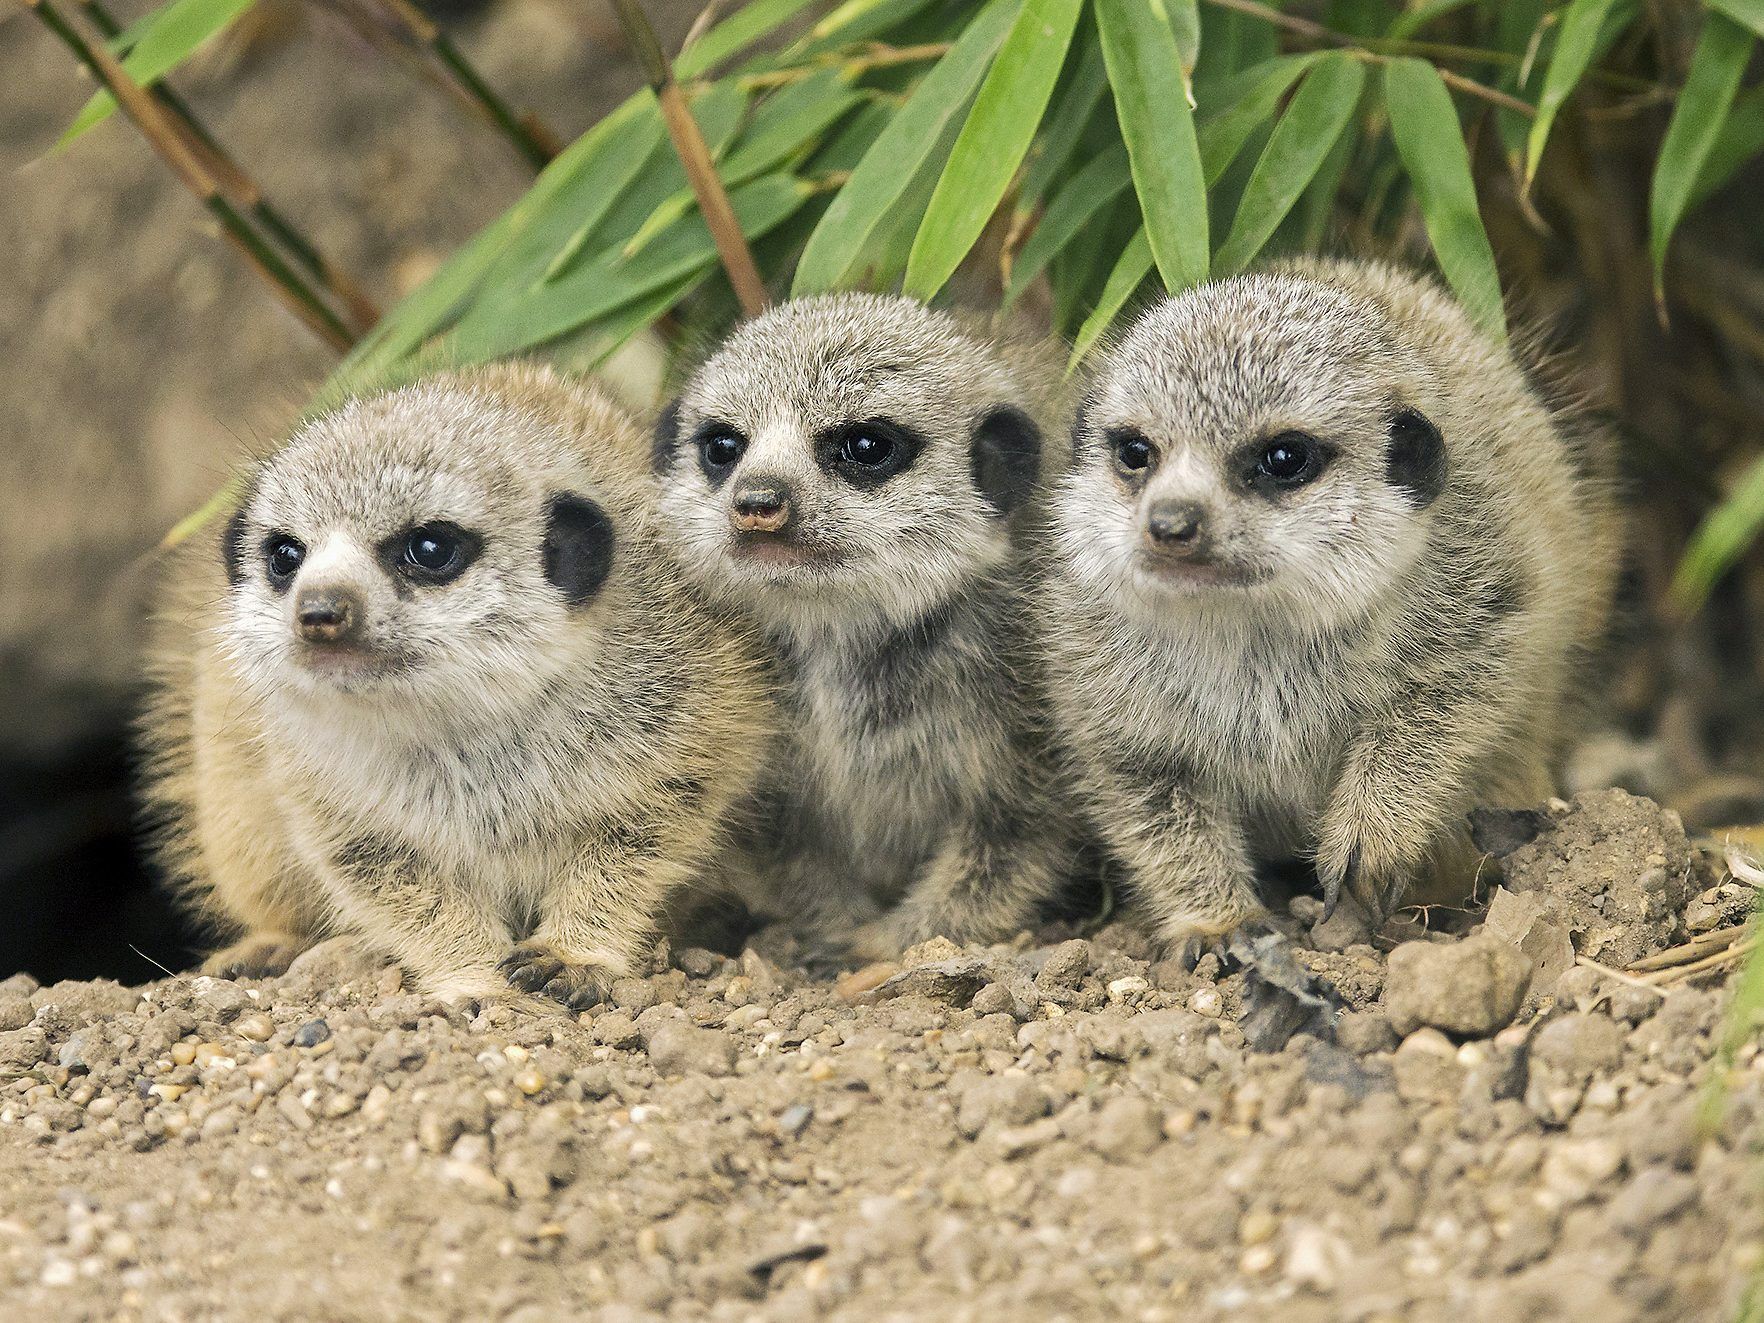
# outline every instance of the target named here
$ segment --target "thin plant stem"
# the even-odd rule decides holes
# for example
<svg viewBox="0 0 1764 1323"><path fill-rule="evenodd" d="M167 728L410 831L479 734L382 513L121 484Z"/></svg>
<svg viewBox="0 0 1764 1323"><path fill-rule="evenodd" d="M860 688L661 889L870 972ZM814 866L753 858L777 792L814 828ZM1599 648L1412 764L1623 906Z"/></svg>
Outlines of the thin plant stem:
<svg viewBox="0 0 1764 1323"><path fill-rule="evenodd" d="M1369 60L1381 63L1400 56L1431 56L1492 63L1518 64L1522 62L1506 52L1407 39L1357 38L1336 31L1310 19L1286 13L1258 0L1203 0L1210 5L1255 17L1315 43L1354 50ZM1438 72L1448 85L1463 93L1528 117L1535 117L1535 108L1521 99L1463 75L1441 68ZM1651 91L1655 85L1643 80L1594 68L1587 76L1632 91Z"/></svg>
<svg viewBox="0 0 1764 1323"><path fill-rule="evenodd" d="M249 210L259 223L309 275L330 291L349 312L353 331L360 336L379 320L380 310L349 275L324 256L267 198L253 178L235 161L197 119L187 103L168 86L160 82L144 89L162 106L235 205ZM108 40L120 34L122 27L99 0L79 0L100 34Z"/></svg>
<svg viewBox="0 0 1764 1323"><path fill-rule="evenodd" d="M687 176L744 315L755 317L769 304L769 295L707 146L654 31L636 0L611 0L629 41L655 94L672 143Z"/></svg>
<svg viewBox="0 0 1764 1323"><path fill-rule="evenodd" d="M102 42L89 42L72 21L55 9L49 0L19 0L52 31L114 96L120 108L135 123L151 146L218 222L223 235L236 247L284 303L300 320L341 354L353 346L356 338L332 309L258 233L225 194L198 152L187 142L164 106L147 93L128 73Z"/></svg>
<svg viewBox="0 0 1764 1323"><path fill-rule="evenodd" d="M494 91L449 37L409 0L372 0L416 41L427 49L461 95L478 109L502 132L536 170L545 167L560 151L558 137L534 115L518 113Z"/></svg>

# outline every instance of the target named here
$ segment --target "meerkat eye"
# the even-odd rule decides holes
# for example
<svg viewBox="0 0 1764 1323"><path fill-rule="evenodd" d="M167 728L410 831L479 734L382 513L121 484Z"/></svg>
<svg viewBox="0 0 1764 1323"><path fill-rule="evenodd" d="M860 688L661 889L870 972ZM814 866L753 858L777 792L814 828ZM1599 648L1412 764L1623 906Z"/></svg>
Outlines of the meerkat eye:
<svg viewBox="0 0 1764 1323"><path fill-rule="evenodd" d="M705 464L715 468L725 468L737 462L745 451L746 440L732 431L718 430L707 433L700 438L700 448Z"/></svg>
<svg viewBox="0 0 1764 1323"><path fill-rule="evenodd" d="M265 542L265 556L268 572L272 582L285 585L297 573L306 555L306 547L295 538L284 534L274 534Z"/></svg>
<svg viewBox="0 0 1764 1323"><path fill-rule="evenodd" d="M1137 472L1150 468L1155 458L1155 451L1148 439L1136 430L1124 429L1109 432L1108 436L1117 465L1125 472Z"/></svg>
<svg viewBox="0 0 1764 1323"><path fill-rule="evenodd" d="M457 577L468 566L476 551L476 541L452 524L435 522L415 527L406 534L398 558L398 567L408 577L429 583L443 583Z"/></svg>
<svg viewBox="0 0 1764 1323"><path fill-rule="evenodd" d="M895 446L893 439L884 433L868 430L854 430L841 438L840 457L844 462L869 467L885 464L894 454Z"/></svg>
<svg viewBox="0 0 1764 1323"><path fill-rule="evenodd" d="M1298 486L1313 480L1322 470L1322 457L1319 447L1314 439L1300 432L1289 431L1272 438L1265 446L1256 464L1256 475L1284 487Z"/></svg>

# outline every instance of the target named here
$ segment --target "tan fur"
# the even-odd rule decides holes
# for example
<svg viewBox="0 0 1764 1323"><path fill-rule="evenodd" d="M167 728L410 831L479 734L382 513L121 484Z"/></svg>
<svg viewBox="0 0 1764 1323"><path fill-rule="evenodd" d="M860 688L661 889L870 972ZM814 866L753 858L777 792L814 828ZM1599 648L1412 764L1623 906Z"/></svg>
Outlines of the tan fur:
<svg viewBox="0 0 1764 1323"><path fill-rule="evenodd" d="M508 993L510 982L579 1006L637 967L663 904L696 881L756 778L774 721L757 648L741 629L714 618L655 549L642 434L597 392L533 367L507 366L452 373L345 404L306 423L282 450L251 473L240 512L241 581L228 585L219 531L172 569L187 597L162 625L155 698L142 725L151 763L147 789L165 864L195 906L237 938L209 967L255 972L277 966L325 931L355 931L403 962L427 991L456 1001ZM573 605L546 572L549 503L562 493L594 502L612 521L611 572L586 601ZM312 574L362 594L373 666L329 672L302 650L292 613ZM387 559L403 529L444 517L483 538L479 556L450 584L408 582ZM263 540L276 531L298 535L309 549L291 589L276 592L263 567Z"/></svg>
<svg viewBox="0 0 1764 1323"><path fill-rule="evenodd" d="M1028 346L1001 342L908 298L847 294L790 301L739 327L692 376L658 427L656 459L668 536L696 583L751 615L774 643L784 681L788 751L765 795L758 904L861 956L886 956L933 935L995 941L1031 924L1070 871L1077 835L1048 753L1024 596L1024 520L1048 450L1064 448L1049 432L1051 381ZM902 467L867 473L838 454L839 439L866 430L901 436ZM738 519L745 493L787 490L790 512L781 527L756 538ZM725 466L707 462L706 440L734 437L741 457Z"/></svg>
<svg viewBox="0 0 1764 1323"><path fill-rule="evenodd" d="M1462 897L1473 860L1463 822L1472 806L1533 804L1549 793L1579 663L1603 634L1620 555L1613 499L1581 437L1550 414L1506 351L1473 330L1459 307L1432 283L1388 266L1309 261L1200 288L1153 309L1113 350L1092 382L1075 436L1076 465L1053 499L1053 565L1042 616L1060 723L1095 824L1168 940L1227 932L1261 914L1254 870L1275 859L1310 858L1327 890L1344 886L1376 915L1388 911L1412 884L1438 881ZM1426 417L1443 439L1444 477L1430 500L1392 480L1393 421L1407 409ZM1320 437L1335 451L1315 480L1287 491L1252 471L1262 443L1289 430ZM1200 575L1150 536L1152 511L1202 510L1209 567ZM1119 459L1134 432L1149 440L1156 459L1141 471Z"/></svg>

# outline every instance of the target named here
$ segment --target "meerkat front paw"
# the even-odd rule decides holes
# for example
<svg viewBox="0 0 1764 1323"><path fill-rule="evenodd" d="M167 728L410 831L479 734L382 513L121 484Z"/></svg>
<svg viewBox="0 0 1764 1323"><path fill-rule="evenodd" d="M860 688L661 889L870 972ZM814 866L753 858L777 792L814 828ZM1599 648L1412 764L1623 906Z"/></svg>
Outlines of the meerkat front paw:
<svg viewBox="0 0 1764 1323"><path fill-rule="evenodd" d="M1188 916L1167 920L1160 927L1163 947L1168 956L1191 972L1205 954L1214 954L1223 967L1232 963L1231 948L1241 940L1251 940L1264 933L1278 930L1269 912L1259 907L1234 920L1220 920L1211 916L1203 918Z"/></svg>
<svg viewBox="0 0 1764 1323"><path fill-rule="evenodd" d="M310 941L285 933L252 933L222 948L202 962L199 972L214 977L228 979L254 979L278 976L286 972L293 960L311 945Z"/></svg>
<svg viewBox="0 0 1764 1323"><path fill-rule="evenodd" d="M573 961L554 948L537 940L519 943L500 964L499 969L514 988L546 996L573 1010L588 1009L605 999L618 972L602 963Z"/></svg>
<svg viewBox="0 0 1764 1323"><path fill-rule="evenodd" d="M1351 843L1322 851L1317 862L1317 873L1323 887L1324 919L1332 916L1344 890L1367 915L1370 926L1375 930L1399 907L1409 887L1410 877L1407 869L1368 850L1358 838Z"/></svg>

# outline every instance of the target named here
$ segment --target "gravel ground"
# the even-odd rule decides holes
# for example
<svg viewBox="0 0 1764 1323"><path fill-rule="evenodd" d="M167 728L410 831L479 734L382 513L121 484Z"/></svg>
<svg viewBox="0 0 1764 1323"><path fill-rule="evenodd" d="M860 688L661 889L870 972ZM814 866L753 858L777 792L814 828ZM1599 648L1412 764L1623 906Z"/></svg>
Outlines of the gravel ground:
<svg viewBox="0 0 1764 1323"><path fill-rule="evenodd" d="M611 1004L574 1018L501 1005L457 1011L404 992L400 974L341 938L312 950L278 981L175 978L152 984L0 982L0 1305L6 1317L192 1319L785 1319L949 1317L1333 1320L1726 1319L1764 1251L1757 1145L1764 1062L1744 1047L1723 1120L1700 1143L1695 1118L1726 999L1719 985L1647 989L1582 966L1561 974L1487 925L1453 935L1299 950L1285 983L1266 951L1224 971L1211 954L1192 972L1158 960L1120 923L1093 936L963 951L942 940L832 982L799 974L770 933L738 958L662 947L651 976L620 982ZM1691 854L1673 816L1615 791L1561 806L1508 861L1506 897L1619 898L1634 878L1674 870L1645 889L1711 927L1745 905ZM1686 935L1648 900L1627 921L1612 898L1596 929L1569 929L1571 941L1648 928L1647 950Z"/></svg>

